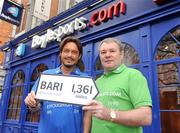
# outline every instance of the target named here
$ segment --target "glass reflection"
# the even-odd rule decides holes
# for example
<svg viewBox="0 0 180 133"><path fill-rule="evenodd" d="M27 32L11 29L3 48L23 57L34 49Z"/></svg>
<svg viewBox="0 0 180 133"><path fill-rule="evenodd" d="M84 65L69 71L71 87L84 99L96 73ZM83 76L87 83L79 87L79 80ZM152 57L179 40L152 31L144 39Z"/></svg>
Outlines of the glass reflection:
<svg viewBox="0 0 180 133"><path fill-rule="evenodd" d="M127 65L127 66L135 64L139 64L140 62L140 60L138 54L134 48L130 45L126 43L123 44L125 44L124 49L124 58L123 63Z"/></svg>
<svg viewBox="0 0 180 133"><path fill-rule="evenodd" d="M179 70L180 70L179 66L180 66L179 62L172 62L174 63L162 64L158 65L157 68L158 80L158 84L160 103L161 123L162 133L172 132L175 133L179 131L180 131L180 128L178 123L180 123L180 87ZM179 26L177 27L176 27L165 35L160 41L159 45L158 45L155 58L158 62L160 60L171 59L176 58L180 56L180 26Z"/></svg>
<svg viewBox="0 0 180 133"><path fill-rule="evenodd" d="M43 71L47 70L49 68L44 64L39 64L33 71L31 78L31 81L36 81L37 79Z"/></svg>
<svg viewBox="0 0 180 133"><path fill-rule="evenodd" d="M176 63L170 63L172 64L168 64L158 65L158 85L161 86L166 85L177 84L179 83L178 70L178 64Z"/></svg>
<svg viewBox="0 0 180 133"><path fill-rule="evenodd" d="M161 40L159 45L158 46L156 55L155 59L158 60L160 60L172 58L180 56L180 26L177 27L173 30L169 32L169 33L165 35L163 39Z"/></svg>
<svg viewBox="0 0 180 133"><path fill-rule="evenodd" d="M25 77L25 75L23 71L22 70L18 70L20 71L17 71L12 80L12 85L15 85L24 83Z"/></svg>
<svg viewBox="0 0 180 133"><path fill-rule="evenodd" d="M39 64L33 71L31 78L32 83L33 82L36 81L38 77L39 77L42 72L48 69L47 65L43 64ZM26 121L35 122L39 122L40 112L41 111L32 112L29 110L27 110L26 119ZM33 84L31 84L30 88L34 87L33 86Z"/></svg>

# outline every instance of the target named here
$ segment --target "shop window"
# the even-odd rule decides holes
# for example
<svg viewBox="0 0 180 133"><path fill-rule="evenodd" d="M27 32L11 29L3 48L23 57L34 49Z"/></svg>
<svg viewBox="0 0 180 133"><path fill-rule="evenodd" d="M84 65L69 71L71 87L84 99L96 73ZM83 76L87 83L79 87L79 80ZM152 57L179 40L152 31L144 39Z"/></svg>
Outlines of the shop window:
<svg viewBox="0 0 180 133"><path fill-rule="evenodd" d="M34 83L43 71L47 70L48 69L47 65L43 64L40 64L33 70L31 78L31 83L30 88L32 88ZM26 121L33 122L39 122L40 112L41 111L32 112L29 110L27 110L26 119Z"/></svg>
<svg viewBox="0 0 180 133"><path fill-rule="evenodd" d="M124 58L123 63L127 65L128 66L135 64L139 64L140 62L140 60L137 52L136 51L130 44L124 43Z"/></svg>
<svg viewBox="0 0 180 133"><path fill-rule="evenodd" d="M158 45L156 54L155 58L157 61L162 60L166 63L162 63L156 62L158 63L157 68L158 80L158 84L160 103L161 123L162 133L173 132L179 132L180 130L179 124L180 122L180 78L179 80L180 74L180 62L176 62L172 59L179 57L180 33L180 26L178 26L165 35L160 41L159 45Z"/></svg>
<svg viewBox="0 0 180 133"><path fill-rule="evenodd" d="M84 66L84 62L81 60L80 60L77 65L78 68L83 72L85 68Z"/></svg>
<svg viewBox="0 0 180 133"><path fill-rule="evenodd" d="M159 87L163 87L167 85L178 84L179 84L178 71L178 63L169 63L171 64L166 64L158 65L158 83Z"/></svg>
<svg viewBox="0 0 180 133"><path fill-rule="evenodd" d="M180 55L180 26L177 27L165 35L161 41L160 42L158 46L156 55L155 59L158 60L168 59L170 58L179 57Z"/></svg>
<svg viewBox="0 0 180 133"><path fill-rule="evenodd" d="M60 13L70 8L83 1L84 0L59 0L59 13Z"/></svg>
<svg viewBox="0 0 180 133"><path fill-rule="evenodd" d="M19 120L20 116L21 107L22 101L23 88L24 88L25 75L23 71L22 70L18 70L20 71L17 71L13 77L11 85L11 90L9 102L8 106L7 115L7 119L18 120Z"/></svg>
<svg viewBox="0 0 180 133"><path fill-rule="evenodd" d="M44 64L39 64L33 71L31 78L31 82L38 80L37 79L43 71L47 70L49 68Z"/></svg>
<svg viewBox="0 0 180 133"><path fill-rule="evenodd" d="M103 72L103 67L100 60L99 55L98 58L97 58L95 67L96 71L96 75L95 79L99 78L102 74Z"/></svg>
<svg viewBox="0 0 180 133"><path fill-rule="evenodd" d="M123 63L128 66L135 64L139 64L140 62L140 60L138 54L134 48L129 44L125 43L123 43L124 45L124 56ZM95 67L97 71L96 78L100 77L102 74L102 72L103 68L101 62L100 63L100 58L98 57L96 61L96 65Z"/></svg>

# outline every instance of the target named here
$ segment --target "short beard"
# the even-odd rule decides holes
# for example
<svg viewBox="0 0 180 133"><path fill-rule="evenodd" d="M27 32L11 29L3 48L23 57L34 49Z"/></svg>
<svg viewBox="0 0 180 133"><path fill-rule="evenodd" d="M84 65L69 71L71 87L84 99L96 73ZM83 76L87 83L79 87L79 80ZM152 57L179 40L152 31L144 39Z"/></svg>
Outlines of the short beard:
<svg viewBox="0 0 180 133"><path fill-rule="evenodd" d="M69 68L76 67L76 65L72 65L62 64L66 67Z"/></svg>

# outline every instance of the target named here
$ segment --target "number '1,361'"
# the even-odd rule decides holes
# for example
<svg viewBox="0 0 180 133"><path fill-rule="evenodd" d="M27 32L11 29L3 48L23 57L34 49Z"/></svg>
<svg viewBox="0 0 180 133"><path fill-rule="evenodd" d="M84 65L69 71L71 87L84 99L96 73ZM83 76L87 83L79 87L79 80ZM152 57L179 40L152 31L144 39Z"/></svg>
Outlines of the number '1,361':
<svg viewBox="0 0 180 133"><path fill-rule="evenodd" d="M84 86L80 84L73 84L72 88L72 92L75 93L80 93L89 94L87 93L92 94L92 90L93 86L85 85Z"/></svg>

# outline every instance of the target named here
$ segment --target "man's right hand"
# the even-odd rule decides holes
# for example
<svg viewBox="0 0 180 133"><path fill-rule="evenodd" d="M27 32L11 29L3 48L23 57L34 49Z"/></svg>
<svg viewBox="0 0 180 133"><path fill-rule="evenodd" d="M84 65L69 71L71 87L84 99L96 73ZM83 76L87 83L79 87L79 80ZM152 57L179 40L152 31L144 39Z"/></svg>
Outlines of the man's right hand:
<svg viewBox="0 0 180 133"><path fill-rule="evenodd" d="M26 105L33 108L38 107L36 106L40 103L35 99L35 92L33 91L31 91L25 99L24 101Z"/></svg>

